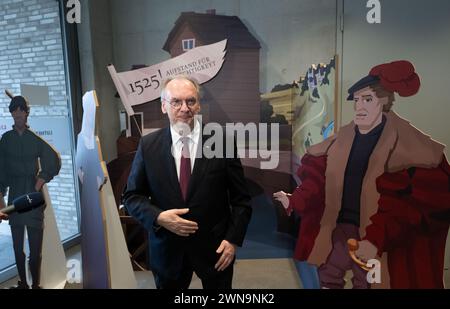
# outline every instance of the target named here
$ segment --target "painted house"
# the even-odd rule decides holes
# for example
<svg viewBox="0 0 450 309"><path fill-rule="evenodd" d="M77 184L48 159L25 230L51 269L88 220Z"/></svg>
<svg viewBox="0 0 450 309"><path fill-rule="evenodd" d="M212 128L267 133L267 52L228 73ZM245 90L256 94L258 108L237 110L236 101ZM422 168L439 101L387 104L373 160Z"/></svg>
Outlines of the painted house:
<svg viewBox="0 0 450 309"><path fill-rule="evenodd" d="M203 85L204 94L202 102L205 107L203 114L205 121L213 121L222 124L229 122L258 123L260 119L259 72L260 43L249 31L243 22L236 16L216 15L215 10L208 10L206 14L190 12L182 13L171 30L165 43L163 49L170 53L171 57L175 57L190 49L200 46L215 43L224 39L228 39L225 62L219 74L211 81Z"/></svg>

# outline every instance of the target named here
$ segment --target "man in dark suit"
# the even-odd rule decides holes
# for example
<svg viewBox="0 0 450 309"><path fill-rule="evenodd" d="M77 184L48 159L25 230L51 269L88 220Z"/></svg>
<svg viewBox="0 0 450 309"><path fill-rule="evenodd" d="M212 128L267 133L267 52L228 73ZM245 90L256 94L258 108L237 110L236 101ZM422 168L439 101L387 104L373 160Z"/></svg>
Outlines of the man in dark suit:
<svg viewBox="0 0 450 309"><path fill-rule="evenodd" d="M194 271L202 281L203 288L231 288L236 246L241 246L244 238L251 215L250 199L240 161L236 154L236 147L234 141L234 158L220 157L207 158L202 151L202 142L207 140L208 136L202 134L202 128L199 121L193 117L200 112L199 87L196 81L188 77L176 77L166 81L163 86L161 96L161 111L169 116L170 126L148 135L141 139L132 167L123 199L128 212L140 222L150 232L150 262L157 288L188 288Z"/></svg>

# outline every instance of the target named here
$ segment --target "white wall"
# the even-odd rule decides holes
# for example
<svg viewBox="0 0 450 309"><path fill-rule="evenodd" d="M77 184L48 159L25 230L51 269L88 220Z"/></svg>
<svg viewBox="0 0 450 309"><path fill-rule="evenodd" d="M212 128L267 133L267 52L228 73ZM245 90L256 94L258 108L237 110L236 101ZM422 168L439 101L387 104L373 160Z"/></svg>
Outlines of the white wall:
<svg viewBox="0 0 450 309"><path fill-rule="evenodd" d="M207 9L216 9L216 14L225 15L237 15L261 43L260 84L261 92L268 92L277 84L290 83L304 73L312 63L329 62L335 53L336 9L336 2L332 0L224 0L111 0L111 16L113 32L114 63L118 71L129 70L133 64L154 64L169 58L169 54L162 50L165 41L176 20L183 11L193 11L204 14Z"/></svg>

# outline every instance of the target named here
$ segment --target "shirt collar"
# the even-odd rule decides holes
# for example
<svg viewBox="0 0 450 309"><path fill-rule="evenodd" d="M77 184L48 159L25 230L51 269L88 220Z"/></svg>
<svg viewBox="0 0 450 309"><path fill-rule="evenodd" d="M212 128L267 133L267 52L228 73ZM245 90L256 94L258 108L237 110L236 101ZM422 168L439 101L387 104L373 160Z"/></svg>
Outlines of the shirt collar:
<svg viewBox="0 0 450 309"><path fill-rule="evenodd" d="M22 134L25 134L29 129L31 127L27 124L25 125L26 127ZM12 125L13 132L16 132L14 133L19 134L19 132L15 129L15 125Z"/></svg>
<svg viewBox="0 0 450 309"><path fill-rule="evenodd" d="M196 144L198 143L200 132L200 126L199 122L195 119L194 120L194 127L192 131L187 135L185 136L188 138ZM170 128L172 140L172 144L174 145L181 141L182 136L176 131L172 125L170 125Z"/></svg>
<svg viewBox="0 0 450 309"><path fill-rule="evenodd" d="M27 124L25 124L26 129L29 129L31 127ZM15 129L15 125L13 123L12 128Z"/></svg>

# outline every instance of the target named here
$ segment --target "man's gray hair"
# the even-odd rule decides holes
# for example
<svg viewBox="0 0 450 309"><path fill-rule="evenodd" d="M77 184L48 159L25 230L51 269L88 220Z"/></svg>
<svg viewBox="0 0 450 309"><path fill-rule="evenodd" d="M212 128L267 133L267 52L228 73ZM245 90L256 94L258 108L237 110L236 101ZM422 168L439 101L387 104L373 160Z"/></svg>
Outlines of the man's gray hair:
<svg viewBox="0 0 450 309"><path fill-rule="evenodd" d="M195 88L199 98L200 98L201 94L201 90L200 85L196 79L190 76L186 75L179 75L177 76L170 77L163 81L161 92L161 102L162 102L167 99L167 93L166 88L169 82L173 81L174 80L185 80L191 83Z"/></svg>

